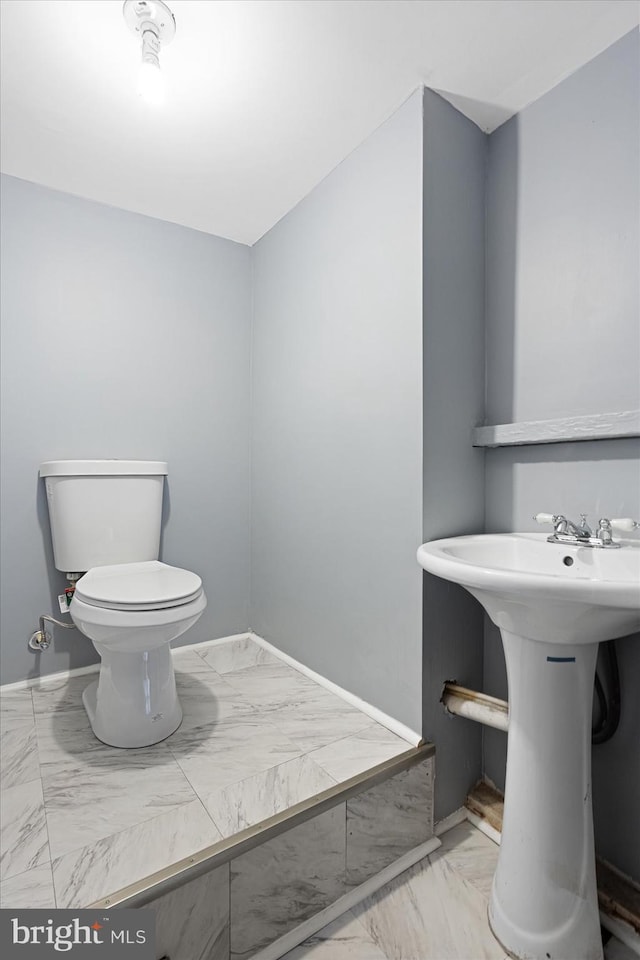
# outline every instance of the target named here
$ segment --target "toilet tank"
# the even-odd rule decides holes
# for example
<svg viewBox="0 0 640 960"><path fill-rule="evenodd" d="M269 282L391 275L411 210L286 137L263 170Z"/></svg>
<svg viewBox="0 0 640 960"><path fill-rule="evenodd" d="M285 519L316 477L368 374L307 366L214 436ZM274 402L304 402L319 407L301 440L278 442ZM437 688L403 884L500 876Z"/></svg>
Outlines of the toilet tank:
<svg viewBox="0 0 640 960"><path fill-rule="evenodd" d="M167 473L167 463L155 461L100 460L61 460L42 463L39 471L45 482L56 569L65 572L84 572L93 567L158 559L161 524L164 477Z"/></svg>

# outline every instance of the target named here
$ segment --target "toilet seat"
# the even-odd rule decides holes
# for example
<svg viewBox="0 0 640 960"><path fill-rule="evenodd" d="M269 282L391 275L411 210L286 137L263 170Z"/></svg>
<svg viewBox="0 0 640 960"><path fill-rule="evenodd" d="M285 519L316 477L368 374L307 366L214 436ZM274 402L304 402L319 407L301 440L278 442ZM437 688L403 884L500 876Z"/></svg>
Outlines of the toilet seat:
<svg viewBox="0 0 640 960"><path fill-rule="evenodd" d="M190 571L173 567L156 560L142 562L95 567L89 570L77 583L74 598L91 606L109 610L130 611L161 610L184 605L196 600L202 593L202 581L198 575Z"/></svg>

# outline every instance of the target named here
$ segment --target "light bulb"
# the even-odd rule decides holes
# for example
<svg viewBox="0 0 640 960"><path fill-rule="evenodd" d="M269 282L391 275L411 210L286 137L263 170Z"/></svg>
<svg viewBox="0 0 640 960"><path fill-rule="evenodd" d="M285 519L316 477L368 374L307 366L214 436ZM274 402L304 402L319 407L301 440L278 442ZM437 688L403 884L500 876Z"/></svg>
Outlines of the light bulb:
<svg viewBox="0 0 640 960"><path fill-rule="evenodd" d="M138 93L145 101L156 105L164 102L164 80L159 65L150 60L143 60L140 66L138 82Z"/></svg>
<svg viewBox="0 0 640 960"><path fill-rule="evenodd" d="M162 46L171 42L175 35L175 19L171 11L163 0L124 0L123 13L125 21L130 30L141 42L141 61L138 82L138 94L146 101L153 104L161 104L164 99L164 79L160 69L159 58Z"/></svg>

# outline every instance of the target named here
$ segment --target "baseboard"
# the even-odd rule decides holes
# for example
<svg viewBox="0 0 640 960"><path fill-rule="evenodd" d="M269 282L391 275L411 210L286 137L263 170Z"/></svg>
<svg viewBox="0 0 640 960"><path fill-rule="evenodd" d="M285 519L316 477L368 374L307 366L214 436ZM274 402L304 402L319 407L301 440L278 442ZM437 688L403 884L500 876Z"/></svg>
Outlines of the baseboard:
<svg viewBox="0 0 640 960"><path fill-rule="evenodd" d="M378 708L368 703L349 691L339 686L322 675L314 671L251 631L249 637L255 642L269 652L359 710L413 746L419 746L424 742L422 736L401 722L383 712Z"/></svg>
<svg viewBox="0 0 640 960"><path fill-rule="evenodd" d="M630 925L616 918L609 915L600 909L600 922L602 927L607 930L627 947L635 956L640 957L640 937Z"/></svg>
<svg viewBox="0 0 640 960"><path fill-rule="evenodd" d="M598 887L598 896L602 925L628 946L640 957L640 885L630 877L611 864L600 858L596 859L596 868Z"/></svg>
<svg viewBox="0 0 640 960"><path fill-rule="evenodd" d="M468 812L465 807L461 807L436 823L434 829L435 835L439 837L468 819Z"/></svg>
<svg viewBox="0 0 640 960"><path fill-rule="evenodd" d="M197 651L239 640L249 638L272 654L359 710L413 746L419 746L424 742L421 736L404 724L309 668L251 631L172 648L172 654L187 650ZM71 678L98 672L100 664L98 662L86 666L60 671L6 684L0 686L0 692L4 693L36 687L43 683L66 682Z"/></svg>
<svg viewBox="0 0 640 960"><path fill-rule="evenodd" d="M45 674L35 677L0 685L0 694L35 687L44 682L66 681L73 677L81 676L98 672L100 665L99 661L93 664L61 671ZM177 647L172 647L172 653L174 654L180 651L201 649L229 642L235 640L248 638L250 634L244 631L244 633Z"/></svg>
<svg viewBox="0 0 640 960"><path fill-rule="evenodd" d="M410 851L359 886L355 887L328 907L321 911L255 954L251 960L277 960L371 895L419 861L423 859L441 846L441 841L436 836Z"/></svg>
<svg viewBox="0 0 640 960"><path fill-rule="evenodd" d="M501 833L497 830L486 820L472 811L467 809L467 819L481 832L499 846L501 842Z"/></svg>
<svg viewBox="0 0 640 960"><path fill-rule="evenodd" d="M47 674L10 683L0 685L0 694L8 693L24 689L30 689L47 682L65 682L73 677L91 674L98 672L100 663L96 663L85 666Z"/></svg>

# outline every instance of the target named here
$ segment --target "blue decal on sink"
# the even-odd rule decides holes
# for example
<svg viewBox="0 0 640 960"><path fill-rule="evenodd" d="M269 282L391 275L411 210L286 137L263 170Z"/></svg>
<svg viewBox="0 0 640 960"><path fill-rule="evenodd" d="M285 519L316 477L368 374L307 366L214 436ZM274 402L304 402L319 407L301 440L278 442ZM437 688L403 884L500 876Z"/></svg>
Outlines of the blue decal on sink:
<svg viewBox="0 0 640 960"><path fill-rule="evenodd" d="M549 662L575 662L577 658L573 657L559 657L547 656L546 659Z"/></svg>

